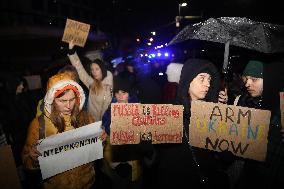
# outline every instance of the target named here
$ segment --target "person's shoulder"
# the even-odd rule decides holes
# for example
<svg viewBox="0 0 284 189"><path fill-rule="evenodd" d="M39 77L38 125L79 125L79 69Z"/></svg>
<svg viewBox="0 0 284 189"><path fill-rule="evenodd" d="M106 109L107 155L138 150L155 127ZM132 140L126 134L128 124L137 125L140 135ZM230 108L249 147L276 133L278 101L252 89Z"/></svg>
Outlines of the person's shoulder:
<svg viewBox="0 0 284 189"><path fill-rule="evenodd" d="M105 77L113 77L113 75L111 71L107 70L107 76Z"/></svg>
<svg viewBox="0 0 284 189"><path fill-rule="evenodd" d="M33 118L33 119L30 123L28 130L28 133L38 133L39 131L39 117L37 117Z"/></svg>
<svg viewBox="0 0 284 189"><path fill-rule="evenodd" d="M103 84L112 86L113 84L113 74L109 71L107 71L107 75L103 80L102 82Z"/></svg>

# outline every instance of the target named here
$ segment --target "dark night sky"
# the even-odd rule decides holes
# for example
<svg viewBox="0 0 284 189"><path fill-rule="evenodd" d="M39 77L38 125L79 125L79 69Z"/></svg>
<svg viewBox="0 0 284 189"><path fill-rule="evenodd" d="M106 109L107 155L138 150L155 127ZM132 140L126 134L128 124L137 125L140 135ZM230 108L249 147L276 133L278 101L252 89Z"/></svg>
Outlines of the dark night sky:
<svg viewBox="0 0 284 189"><path fill-rule="evenodd" d="M156 31L162 39L157 39L157 43L164 42L168 42L173 36L173 31L176 32L177 30L175 26L175 18L178 14L178 4L182 2L181 0L94 0L95 18L91 24L110 35L113 38L120 41L115 41L113 46L118 45L122 40L118 37L128 37L134 39L131 37L138 37L145 38L149 35L151 31ZM280 0L197 0L185 0L188 4L187 8L182 8L181 15L198 16L202 15L202 20L212 17L231 16L247 17L259 21L263 21L273 23L284 24L282 6L280 6ZM2 47L1 52L7 56L14 57L14 51L16 51L18 56L23 56L46 55L54 51L56 54L60 47L58 43L61 39L50 40L49 38L45 38L39 41L39 39L31 40L29 38L21 40L20 44L29 44L30 48L23 49L22 47L16 39L12 41L8 40L2 41ZM44 44L42 47L38 48L38 44ZM190 22L198 22L194 20ZM56 48L53 47L57 44Z"/></svg>
<svg viewBox="0 0 284 189"><path fill-rule="evenodd" d="M166 1L156 0L146 0L142 1L132 0L114 0L110 1L106 1L97 5L102 7L102 11L98 14L101 18L101 24L102 29L109 30L113 27L122 32L132 32L139 33L148 30L152 30L169 24L174 22L175 18L178 14L178 3L183 1L173 0ZM284 24L283 14L280 8L279 1L273 0L266 1L262 0L191 0L187 0L188 6L181 11L182 15L191 15L198 16L203 15L203 19L212 17L229 16L234 16L247 17L259 21L269 22L273 23Z"/></svg>

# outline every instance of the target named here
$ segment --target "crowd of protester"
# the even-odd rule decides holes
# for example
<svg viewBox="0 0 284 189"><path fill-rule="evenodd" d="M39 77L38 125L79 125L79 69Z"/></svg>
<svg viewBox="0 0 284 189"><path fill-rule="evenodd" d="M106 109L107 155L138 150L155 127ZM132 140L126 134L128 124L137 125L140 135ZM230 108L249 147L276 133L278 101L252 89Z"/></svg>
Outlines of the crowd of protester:
<svg viewBox="0 0 284 189"><path fill-rule="evenodd" d="M133 61L125 61L112 70L108 70L109 64L102 59L89 60L77 54L71 41L69 47L67 64L59 69L57 73L49 77L47 84L36 96L28 89L27 82L23 77L15 77L3 87L5 92L1 92L1 109L0 137L1 145L11 144L23 188L121 188L125 189L146 188L175 188L179 187L202 188L226 188L230 189L247 188L278 188L284 185L284 149L283 130L281 124L279 93L284 90L284 64L283 59L273 60L262 60L256 58L247 62L245 69L238 73L234 73L234 80L230 80L225 91L221 86L221 74L217 68L211 61L200 58L192 58L180 63L168 63L166 69L166 75L160 75L159 62L152 63L151 71L146 73ZM189 142L189 130L191 110L191 102L197 100L229 104L271 111L266 161L262 162L238 157L227 151L216 152L191 146ZM110 110L110 104L118 103L169 104L182 104L184 108L182 144L164 144L154 145L148 142L142 142L136 145L124 145L118 146L110 144L111 117ZM42 180L39 172L38 157L40 153L36 150L37 140L83 126L94 121L102 121L103 132L100 137L104 142L104 158L59 174L46 180ZM39 132L41 126L40 119L43 119L45 132ZM50 91L56 87L61 92L55 94Z"/></svg>

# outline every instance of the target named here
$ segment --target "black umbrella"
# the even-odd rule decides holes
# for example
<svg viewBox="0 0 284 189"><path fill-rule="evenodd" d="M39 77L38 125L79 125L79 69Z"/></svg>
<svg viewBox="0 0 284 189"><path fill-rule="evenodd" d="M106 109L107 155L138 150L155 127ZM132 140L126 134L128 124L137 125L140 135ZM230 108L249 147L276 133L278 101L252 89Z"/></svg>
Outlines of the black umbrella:
<svg viewBox="0 0 284 189"><path fill-rule="evenodd" d="M284 52L284 26L254 21L247 18L233 17L222 17L220 18L211 18L205 21L194 24L188 25L173 38L169 43L170 45L184 41L190 39L196 39L200 40L216 42L225 44L224 60L223 69L223 73L227 73L227 69L229 52L229 44L265 53L271 53Z"/></svg>

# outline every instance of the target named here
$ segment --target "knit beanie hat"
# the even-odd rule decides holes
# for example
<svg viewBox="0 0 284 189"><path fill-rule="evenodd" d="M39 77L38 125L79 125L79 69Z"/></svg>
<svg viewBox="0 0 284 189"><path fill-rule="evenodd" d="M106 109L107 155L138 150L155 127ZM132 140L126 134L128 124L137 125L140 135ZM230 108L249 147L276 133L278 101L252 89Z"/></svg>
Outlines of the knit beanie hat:
<svg viewBox="0 0 284 189"><path fill-rule="evenodd" d="M66 73L61 73L55 75L50 78L49 79L47 85L47 92L44 98L44 104L45 108L48 113L51 113L51 106L55 98L65 91L70 89L74 91L77 97L76 102L79 106L80 111L81 110L85 101L85 95L83 90L82 87L71 78L70 74Z"/></svg>
<svg viewBox="0 0 284 189"><path fill-rule="evenodd" d="M246 66L243 72L243 76L250 76L258 78L263 78L263 62L258 61L254 60L250 60Z"/></svg>
<svg viewBox="0 0 284 189"><path fill-rule="evenodd" d="M115 93L119 91L120 90L124 91L128 93L130 93L131 87L131 85L129 81L127 80L129 79L124 79L118 76L117 76L115 77L114 78L114 85L113 92Z"/></svg>

